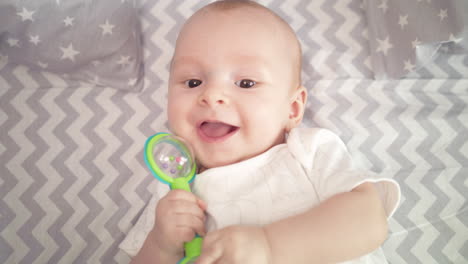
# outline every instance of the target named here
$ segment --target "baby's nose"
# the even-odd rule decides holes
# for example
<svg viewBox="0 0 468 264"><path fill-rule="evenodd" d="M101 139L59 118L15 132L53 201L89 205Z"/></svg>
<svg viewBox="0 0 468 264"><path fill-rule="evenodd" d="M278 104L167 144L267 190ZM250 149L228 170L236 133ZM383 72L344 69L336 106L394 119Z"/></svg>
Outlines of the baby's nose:
<svg viewBox="0 0 468 264"><path fill-rule="evenodd" d="M222 88L216 87L206 87L199 97L199 103L213 107L215 106L228 104L229 102L227 95L224 92Z"/></svg>

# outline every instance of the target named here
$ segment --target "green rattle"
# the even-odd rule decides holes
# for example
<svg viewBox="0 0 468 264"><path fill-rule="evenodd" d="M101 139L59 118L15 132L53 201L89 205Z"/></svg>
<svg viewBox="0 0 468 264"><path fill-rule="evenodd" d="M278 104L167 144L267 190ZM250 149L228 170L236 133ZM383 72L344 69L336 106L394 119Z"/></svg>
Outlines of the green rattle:
<svg viewBox="0 0 468 264"><path fill-rule="evenodd" d="M196 164L194 160L192 151L182 139L167 133L157 133L147 139L145 146L144 154L145 162L155 178L164 183L169 185L171 189L180 189L191 192L189 183L194 180L196 172ZM193 240L184 244L185 252L185 257L178 262L178 264L184 264L193 263L200 254L203 240L198 234Z"/></svg>

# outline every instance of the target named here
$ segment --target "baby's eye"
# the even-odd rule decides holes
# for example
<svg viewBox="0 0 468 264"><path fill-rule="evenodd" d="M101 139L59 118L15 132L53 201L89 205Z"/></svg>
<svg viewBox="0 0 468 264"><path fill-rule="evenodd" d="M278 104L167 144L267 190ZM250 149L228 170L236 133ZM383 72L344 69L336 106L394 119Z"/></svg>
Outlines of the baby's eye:
<svg viewBox="0 0 468 264"><path fill-rule="evenodd" d="M242 88L249 88L253 87L256 83L257 82L247 79L243 79L239 81L236 81L235 83L236 85Z"/></svg>
<svg viewBox="0 0 468 264"><path fill-rule="evenodd" d="M202 84L202 81L197 79L189 79L191 80L187 80L185 83L185 85L189 87L190 88L194 88Z"/></svg>

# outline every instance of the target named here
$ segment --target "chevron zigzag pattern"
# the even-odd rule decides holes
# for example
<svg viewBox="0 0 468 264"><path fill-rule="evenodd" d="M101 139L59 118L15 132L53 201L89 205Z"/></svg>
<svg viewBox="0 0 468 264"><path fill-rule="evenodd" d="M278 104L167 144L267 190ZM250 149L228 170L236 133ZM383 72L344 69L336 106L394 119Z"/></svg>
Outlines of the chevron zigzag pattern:
<svg viewBox="0 0 468 264"><path fill-rule="evenodd" d="M139 216L156 189L156 184L144 165L142 150L145 139L157 131L166 131L166 84L174 40L185 18L205 3L196 0L156 1L142 0L140 4L145 53L145 89L140 93L123 93L111 88L99 88L86 86L72 87L61 76L34 72L21 66L0 65L0 263L129 263L129 258L117 247ZM296 0L291 1L263 0L264 4L275 10L289 22L298 33L304 50L304 79L310 95L304 122L306 126L319 126L329 128L341 136L359 165L397 180L401 184L403 197L399 210L390 222L391 233L383 248L390 263L468 263L468 257L468 120L468 63L467 56L462 55L438 58L435 63L419 70L405 80L393 81L374 81L373 77L364 11L360 0L318 1Z"/></svg>

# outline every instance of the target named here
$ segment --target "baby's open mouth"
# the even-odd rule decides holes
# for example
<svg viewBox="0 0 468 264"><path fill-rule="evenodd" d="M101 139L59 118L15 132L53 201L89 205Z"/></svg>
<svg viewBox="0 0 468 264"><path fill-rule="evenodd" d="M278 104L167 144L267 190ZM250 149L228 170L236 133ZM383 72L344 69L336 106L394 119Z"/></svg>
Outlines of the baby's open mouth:
<svg viewBox="0 0 468 264"><path fill-rule="evenodd" d="M231 125L222 122L212 121L214 122L209 121L205 121L200 124L199 129L202 135L208 139L221 139L230 135L237 131L239 127Z"/></svg>

